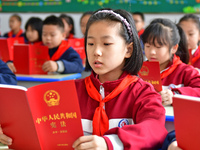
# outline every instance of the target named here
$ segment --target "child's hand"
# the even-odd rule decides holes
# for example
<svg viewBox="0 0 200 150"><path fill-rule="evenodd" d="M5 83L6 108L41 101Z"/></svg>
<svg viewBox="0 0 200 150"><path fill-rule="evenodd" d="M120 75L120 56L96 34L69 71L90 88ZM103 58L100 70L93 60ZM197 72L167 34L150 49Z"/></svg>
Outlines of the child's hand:
<svg viewBox="0 0 200 150"><path fill-rule="evenodd" d="M105 138L96 135L91 135L87 136L82 136L76 140L73 144L73 148L76 150L91 150L96 149L101 150L105 150L109 149L107 147L107 145L104 139Z"/></svg>
<svg viewBox="0 0 200 150"><path fill-rule="evenodd" d="M173 92L169 89L168 89L161 91L160 94L162 98L162 104L165 105L171 105L172 103Z"/></svg>
<svg viewBox="0 0 200 150"><path fill-rule="evenodd" d="M57 63L55 61L49 60L50 61L46 61L43 65L42 67L43 71L48 72L53 72L57 71L58 67Z"/></svg>
<svg viewBox="0 0 200 150"><path fill-rule="evenodd" d="M177 141L172 142L169 146L168 149L169 150L183 150L177 146Z"/></svg>
<svg viewBox="0 0 200 150"><path fill-rule="evenodd" d="M7 65L9 68L13 73L16 72L16 69L13 63L12 62L8 62L10 63L7 63Z"/></svg>
<svg viewBox="0 0 200 150"><path fill-rule="evenodd" d="M1 126L0 124L0 143L7 145L11 145L12 143L12 139L4 134L3 133Z"/></svg>

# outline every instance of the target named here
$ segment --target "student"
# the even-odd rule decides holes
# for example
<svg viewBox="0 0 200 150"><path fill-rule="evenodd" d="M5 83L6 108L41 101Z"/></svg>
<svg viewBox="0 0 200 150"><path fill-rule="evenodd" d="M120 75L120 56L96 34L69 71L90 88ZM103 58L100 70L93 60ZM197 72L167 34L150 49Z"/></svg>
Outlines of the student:
<svg viewBox="0 0 200 150"><path fill-rule="evenodd" d="M72 18L72 17L69 16L65 14L62 14L58 17L62 19L64 26L64 30L66 39L72 39L76 37L74 37L75 31L74 26L74 22Z"/></svg>
<svg viewBox="0 0 200 150"><path fill-rule="evenodd" d="M143 62L142 55L142 51L132 17L129 13L124 10L101 10L94 12L87 24L85 39L86 43L87 61L87 67L91 67L93 71L91 75L83 79L76 80L76 85L80 106L83 129L86 136L82 136L74 142L73 147L77 150L83 149L87 150L92 149L110 149L118 150L122 149L127 150L133 149L138 150L145 149L154 150L160 147L166 135L166 130L164 126L165 122L165 110L162 105L160 95L154 90L153 86L137 77L137 74L141 67ZM11 144L12 139L1 133L0 136L0 141L5 144Z"/></svg>
<svg viewBox="0 0 200 150"><path fill-rule="evenodd" d="M6 64L7 63L4 63L1 59L0 61L0 84L7 84L16 85L17 84L17 80L15 74L13 74L11 70L10 70Z"/></svg>
<svg viewBox="0 0 200 150"><path fill-rule="evenodd" d="M29 44L42 45L41 37L42 31L42 25L43 23L41 19L36 17L31 17L27 22L25 26L26 32L25 30L25 35L26 43ZM8 61L7 64L11 71L14 73L17 71L15 66L13 62L14 61Z"/></svg>
<svg viewBox="0 0 200 150"><path fill-rule="evenodd" d="M140 12L133 12L132 15L135 22L135 24L138 34L139 37L141 37L142 33L143 35L145 25L145 21L144 14Z"/></svg>
<svg viewBox="0 0 200 150"><path fill-rule="evenodd" d="M193 14L187 14L181 18L178 24L180 25L180 26L184 31L187 37L188 43L188 47L190 54L190 64L194 66L196 68L200 69L200 46L198 42L199 42L200 38L200 18L197 16Z"/></svg>
<svg viewBox="0 0 200 150"><path fill-rule="evenodd" d="M11 31L5 34L4 33L4 37L10 38L17 37L24 37L23 30L21 28L21 23L22 21L20 16L16 14L15 14L11 16L9 20L9 26L11 30Z"/></svg>
<svg viewBox="0 0 200 150"><path fill-rule="evenodd" d="M49 55L51 60L45 62L42 67L45 72L50 72L65 73L79 73L83 71L82 61L78 53L71 47L70 46L69 42L65 40L64 25L61 19L55 16L49 16L43 21L42 38L43 44L46 45L49 49Z"/></svg>
<svg viewBox="0 0 200 150"><path fill-rule="evenodd" d="M86 26L89 19L93 12L94 11L88 11L84 13L83 13L80 19L80 25L82 34L85 35Z"/></svg>
<svg viewBox="0 0 200 150"><path fill-rule="evenodd" d="M200 97L200 75L198 71L194 69L194 67L186 64L181 61L180 58L186 62L187 62L187 49L181 48L177 49L181 38L180 37L178 29L175 24L171 21L167 19L154 19L150 24L145 30L142 36L142 38L144 45L145 54L149 62L150 61L159 61L161 74L161 78L163 90L160 93L162 97L162 101L163 105L169 105L173 103L172 98L174 94L179 94ZM185 57L180 55L185 53L186 55ZM182 50L182 52L179 51Z"/></svg>
<svg viewBox="0 0 200 150"><path fill-rule="evenodd" d="M25 33L26 43L30 44L41 45L42 45L42 30L43 22L40 18L36 17L32 17L26 22L25 29L26 30Z"/></svg>

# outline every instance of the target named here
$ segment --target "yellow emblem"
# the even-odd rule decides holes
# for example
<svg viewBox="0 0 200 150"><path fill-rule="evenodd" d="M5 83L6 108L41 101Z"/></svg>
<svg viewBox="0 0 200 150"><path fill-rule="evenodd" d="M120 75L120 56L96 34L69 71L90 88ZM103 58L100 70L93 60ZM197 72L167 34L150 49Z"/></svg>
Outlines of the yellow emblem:
<svg viewBox="0 0 200 150"><path fill-rule="evenodd" d="M44 100L47 104L49 106L55 106L59 105L60 97L60 95L58 94L59 93L53 90L51 90L47 91L44 95Z"/></svg>
<svg viewBox="0 0 200 150"><path fill-rule="evenodd" d="M139 71L142 76L147 76L149 74L149 70L147 66L142 66L141 70Z"/></svg>

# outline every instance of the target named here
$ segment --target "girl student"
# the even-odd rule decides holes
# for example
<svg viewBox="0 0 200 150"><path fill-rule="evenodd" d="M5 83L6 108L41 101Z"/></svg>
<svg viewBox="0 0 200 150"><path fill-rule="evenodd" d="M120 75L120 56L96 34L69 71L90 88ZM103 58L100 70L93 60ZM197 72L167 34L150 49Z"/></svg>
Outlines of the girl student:
<svg viewBox="0 0 200 150"><path fill-rule="evenodd" d="M41 45L42 45L42 30L43 22L40 18L36 17L31 17L26 23L25 28L26 32L25 30L26 43L30 44Z"/></svg>
<svg viewBox="0 0 200 150"><path fill-rule="evenodd" d="M64 29L66 36L65 34L67 40L68 39L74 39L75 37L74 38L75 31L74 26L74 22L72 18L72 17L69 16L65 14L62 14L58 17L62 19L64 25Z"/></svg>
<svg viewBox="0 0 200 150"><path fill-rule="evenodd" d="M42 25L43 23L41 19L36 17L31 17L26 23L25 28L26 32L25 30L25 43L30 44L38 45L42 45L41 37L42 35ZM13 62L14 61L8 61L7 64L10 69L12 72L16 72L17 71Z"/></svg>
<svg viewBox="0 0 200 150"><path fill-rule="evenodd" d="M24 37L23 30L21 28L22 19L21 18L18 14L13 14L9 19L9 25L11 32L10 30L7 34L6 32L3 37L9 38L20 37Z"/></svg>
<svg viewBox="0 0 200 150"><path fill-rule="evenodd" d="M160 65L161 77L162 84L163 89L160 93L162 97L162 101L163 105L168 105L172 104L172 98L174 94L180 94L199 97L200 95L200 77L199 73L193 66L185 64L181 60L187 63L188 61L188 53L183 43L181 44L183 37L179 35L184 36L184 32L180 32L180 35L178 29L176 25L171 21L167 19L154 19L150 24L145 30L142 36L142 39L144 43L144 47L146 58L147 56L148 61L158 61ZM179 43L181 46L183 47L179 47Z"/></svg>
<svg viewBox="0 0 200 150"><path fill-rule="evenodd" d="M200 47L199 43L200 39L200 17L194 14L187 14L181 18L178 23L180 26L184 31L187 37L188 44L188 48L190 55L190 60L189 64L193 65L196 68L200 69Z"/></svg>
<svg viewBox="0 0 200 150"><path fill-rule="evenodd" d="M86 26L89 19L93 12L94 11L88 11L84 13L83 13L80 19L80 25L82 34L85 35Z"/></svg>
<svg viewBox="0 0 200 150"><path fill-rule="evenodd" d="M163 141L166 136L167 132L164 125L165 123L165 110L161 102L161 97L154 89L152 85L144 81L136 76L142 65L143 61L143 55L136 29L131 14L123 10L102 9L93 13L88 22L86 29L85 39L87 58L86 69L92 68L92 74L84 79L76 80L76 86L79 100L82 119L82 124L85 135L80 137L74 142L73 147L77 150L101 149L102 150L132 150L130 149L138 150L145 149L154 150L162 145ZM0 141L5 144L11 144L12 139L9 138L0 131Z"/></svg>

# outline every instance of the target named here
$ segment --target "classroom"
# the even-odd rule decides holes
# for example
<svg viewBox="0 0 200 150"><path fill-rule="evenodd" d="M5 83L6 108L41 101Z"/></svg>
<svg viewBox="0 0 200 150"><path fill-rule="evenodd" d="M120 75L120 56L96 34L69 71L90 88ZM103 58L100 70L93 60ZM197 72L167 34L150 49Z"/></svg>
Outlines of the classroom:
<svg viewBox="0 0 200 150"><path fill-rule="evenodd" d="M37 150L41 149L48 150L83 150L95 149L108 150L140 150L144 149L155 150L197 150L200 146L199 128L200 122L197 118L200 114L199 108L200 104L200 0L76 0L0 0L0 149L8 149L25 150L30 149ZM83 18L87 15L89 16L85 22L83 31ZM13 23L18 21L18 27Z"/></svg>

